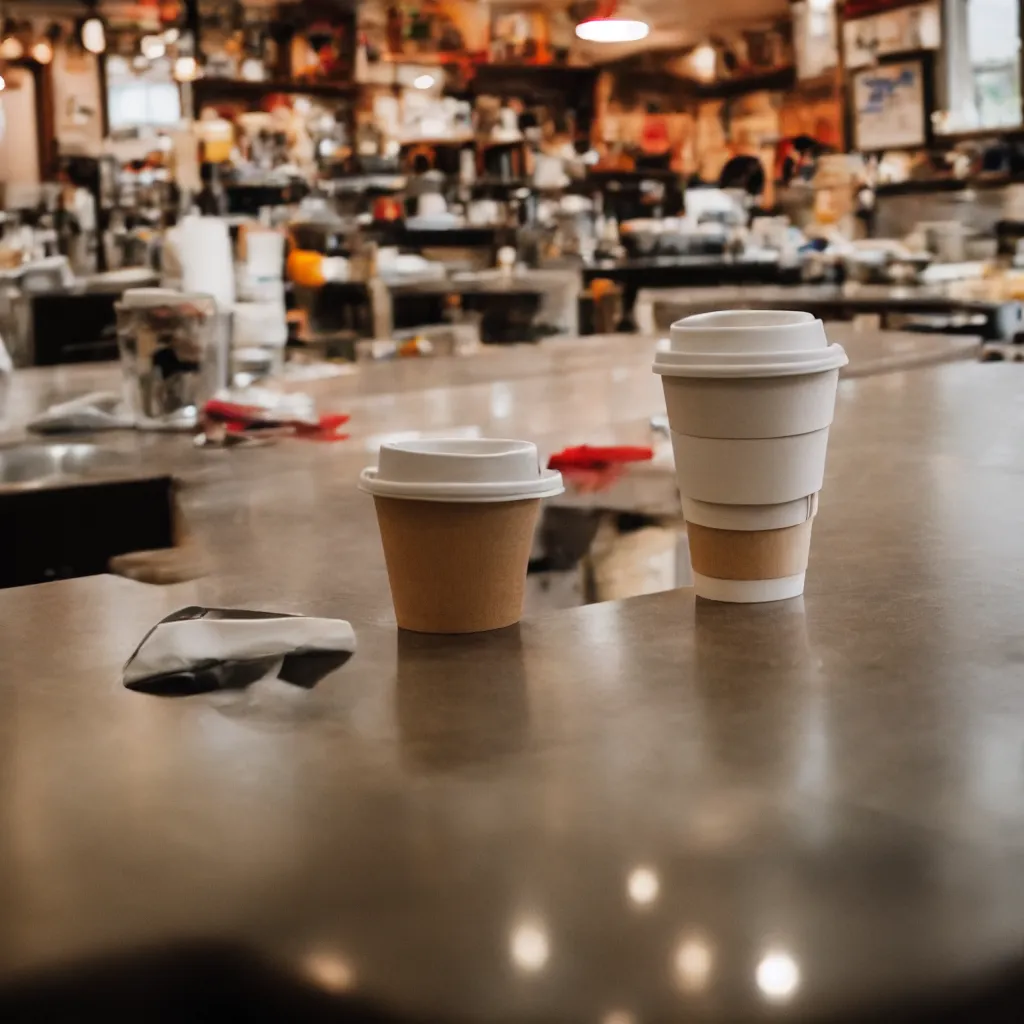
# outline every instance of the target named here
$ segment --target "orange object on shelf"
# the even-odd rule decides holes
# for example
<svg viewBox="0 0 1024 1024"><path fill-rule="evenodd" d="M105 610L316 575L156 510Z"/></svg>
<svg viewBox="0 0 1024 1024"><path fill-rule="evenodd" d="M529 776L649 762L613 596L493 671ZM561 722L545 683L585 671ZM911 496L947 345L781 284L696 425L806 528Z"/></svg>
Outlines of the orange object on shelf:
<svg viewBox="0 0 1024 1024"><path fill-rule="evenodd" d="M287 273L289 278L294 284L306 287L322 287L326 281L323 270L323 257L321 253L305 250L294 250L288 255L287 266Z"/></svg>

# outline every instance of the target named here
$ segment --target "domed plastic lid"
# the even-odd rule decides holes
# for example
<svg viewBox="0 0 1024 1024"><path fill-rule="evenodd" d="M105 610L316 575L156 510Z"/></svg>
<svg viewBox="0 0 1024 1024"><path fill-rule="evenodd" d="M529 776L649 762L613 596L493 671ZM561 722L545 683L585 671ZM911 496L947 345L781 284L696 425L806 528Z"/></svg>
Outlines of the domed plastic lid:
<svg viewBox="0 0 1024 1024"><path fill-rule="evenodd" d="M362 470L360 488L375 496L444 502L493 502L553 497L564 491L560 472L540 469L536 445L525 441L484 439L431 439L390 443L381 446L378 466Z"/></svg>
<svg viewBox="0 0 1024 1024"><path fill-rule="evenodd" d="M849 362L845 352L839 344L829 344L822 322L808 312L777 310L736 310L701 314L685 318L672 325L668 341L659 345L653 372L668 376L705 377L756 377L806 374L836 369Z"/></svg>

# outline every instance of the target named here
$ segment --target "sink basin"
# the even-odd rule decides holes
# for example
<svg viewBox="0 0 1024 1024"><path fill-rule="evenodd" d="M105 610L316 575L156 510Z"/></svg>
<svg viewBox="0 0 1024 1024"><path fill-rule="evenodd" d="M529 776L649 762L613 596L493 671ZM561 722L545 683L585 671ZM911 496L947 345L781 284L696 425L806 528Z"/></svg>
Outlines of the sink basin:
<svg viewBox="0 0 1024 1024"><path fill-rule="evenodd" d="M115 453L87 443L47 444L29 444L0 449L0 489L33 487L73 482L96 476L110 475L123 467L123 460Z"/></svg>
<svg viewBox="0 0 1024 1024"><path fill-rule="evenodd" d="M131 552L166 548L174 545L173 482L169 476L149 473L135 456L88 443L31 443L0 449L0 537L16 538L16 542L0 547L0 587L19 586L106 572L111 558Z"/></svg>

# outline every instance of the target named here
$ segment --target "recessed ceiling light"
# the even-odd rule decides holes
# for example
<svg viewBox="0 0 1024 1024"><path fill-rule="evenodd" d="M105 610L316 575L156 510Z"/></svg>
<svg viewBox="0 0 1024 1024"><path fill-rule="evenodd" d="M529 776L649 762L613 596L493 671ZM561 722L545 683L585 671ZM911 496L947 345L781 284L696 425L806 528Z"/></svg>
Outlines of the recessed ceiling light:
<svg viewBox="0 0 1024 1024"><path fill-rule="evenodd" d="M626 19L614 17L588 19L578 24L575 30L577 37L586 41L602 43L619 43L641 41L649 35L650 27L646 22L634 19Z"/></svg>
<svg viewBox="0 0 1024 1024"><path fill-rule="evenodd" d="M21 58L24 54L24 44L18 36L12 33L7 35L0 43L0 59L13 61Z"/></svg>

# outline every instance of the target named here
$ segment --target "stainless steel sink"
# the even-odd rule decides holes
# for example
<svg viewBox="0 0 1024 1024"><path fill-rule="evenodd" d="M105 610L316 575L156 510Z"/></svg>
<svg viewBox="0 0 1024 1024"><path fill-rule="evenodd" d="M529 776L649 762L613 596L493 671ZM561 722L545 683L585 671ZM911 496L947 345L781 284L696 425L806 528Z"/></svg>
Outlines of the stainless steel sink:
<svg viewBox="0 0 1024 1024"><path fill-rule="evenodd" d="M100 476L108 476L123 467L123 460L118 454L89 443L45 444L30 443L14 447L0 448L0 489L7 490L66 484Z"/></svg>
<svg viewBox="0 0 1024 1024"><path fill-rule="evenodd" d="M131 552L170 548L174 543L174 484L171 477L148 471L139 453L87 443L29 443L0 449L0 537L15 538L16 542L0 546L0 587L20 586L107 572L111 558Z"/></svg>

